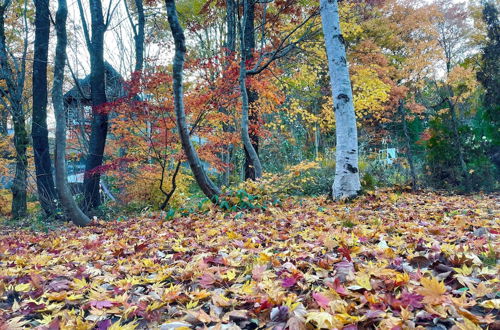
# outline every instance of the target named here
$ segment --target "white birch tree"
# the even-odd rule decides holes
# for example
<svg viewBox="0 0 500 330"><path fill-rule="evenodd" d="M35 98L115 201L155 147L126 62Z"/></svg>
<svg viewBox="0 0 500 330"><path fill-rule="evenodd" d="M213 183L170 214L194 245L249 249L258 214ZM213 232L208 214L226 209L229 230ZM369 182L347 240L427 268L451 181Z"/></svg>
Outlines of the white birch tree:
<svg viewBox="0 0 500 330"><path fill-rule="evenodd" d="M347 60L344 40L341 31L337 0L320 0L320 10L328 62L333 101L335 111L336 129L336 164L335 177L333 185L333 198L337 200L355 197L361 189L358 166L358 143L355 110L354 112L353 96Z"/></svg>

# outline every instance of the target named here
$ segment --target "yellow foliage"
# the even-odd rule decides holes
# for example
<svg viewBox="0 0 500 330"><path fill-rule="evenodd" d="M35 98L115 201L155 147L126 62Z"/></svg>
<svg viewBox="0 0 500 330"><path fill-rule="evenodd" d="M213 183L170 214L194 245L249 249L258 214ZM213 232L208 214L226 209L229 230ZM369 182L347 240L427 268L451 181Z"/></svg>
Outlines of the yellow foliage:
<svg viewBox="0 0 500 330"><path fill-rule="evenodd" d="M149 165L147 169L139 167L132 169L133 174L129 173L125 174L119 172L117 176L118 185L121 189L120 197L124 202L129 203L145 204L145 206L151 206L156 208L161 205L165 197L160 188L161 177L162 175L160 166ZM189 187L193 180L191 176L184 173L181 168L176 179L176 190L169 203L172 207L177 207L182 206L187 197ZM170 192L172 185L172 177L173 171L164 174L164 178L162 187L165 192Z"/></svg>
<svg viewBox="0 0 500 330"><path fill-rule="evenodd" d="M243 182L240 188L246 190L249 194L254 195L262 196L262 197L279 195L288 193L294 190L299 190L306 184L310 183L315 180L315 176L308 176L307 173L310 170L319 168L320 166L318 162L303 162L289 167L283 173L277 174L272 174L266 173L260 181L251 181Z"/></svg>
<svg viewBox="0 0 500 330"><path fill-rule="evenodd" d="M452 88L455 94L454 99L455 102L463 102L474 93L477 88L479 84L476 78L476 73L472 69L459 66L455 66L449 74L447 78L447 82Z"/></svg>
<svg viewBox="0 0 500 330"><path fill-rule="evenodd" d="M363 29L361 25L361 20L360 16L355 14L356 12L355 8L354 8L357 4L353 2L341 2L339 6L339 16L341 17L340 22L341 30L344 38L349 39L354 39L358 37L363 33Z"/></svg>
<svg viewBox="0 0 500 330"><path fill-rule="evenodd" d="M354 96L354 105L357 117L361 119L371 115L377 120L381 119L385 108L384 106L384 102L388 101L391 88L388 84L384 83L378 76L377 72L373 68L367 67L358 67L353 71L352 80Z"/></svg>
<svg viewBox="0 0 500 330"><path fill-rule="evenodd" d="M0 192L0 216L8 216L11 212L12 195L10 191L6 189L1 189Z"/></svg>

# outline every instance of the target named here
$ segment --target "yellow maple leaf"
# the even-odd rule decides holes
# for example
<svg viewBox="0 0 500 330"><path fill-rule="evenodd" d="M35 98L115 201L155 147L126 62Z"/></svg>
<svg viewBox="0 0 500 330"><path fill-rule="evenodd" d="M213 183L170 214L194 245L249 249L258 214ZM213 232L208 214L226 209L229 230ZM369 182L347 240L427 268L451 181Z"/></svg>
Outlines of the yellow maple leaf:
<svg viewBox="0 0 500 330"><path fill-rule="evenodd" d="M236 233L232 231L228 231L226 234L229 239L235 239L239 237L240 236Z"/></svg>
<svg viewBox="0 0 500 330"><path fill-rule="evenodd" d="M324 328L329 329L340 328L344 325L343 324L337 320L336 320L334 316L326 312L309 312L306 316L306 323L313 322L315 323L317 328L320 329Z"/></svg>
<svg viewBox="0 0 500 330"><path fill-rule="evenodd" d="M423 277L420 281L423 287L418 289L417 291L420 295L424 296L423 302L431 304L438 304L442 302L444 297L443 295L446 291L444 283L439 281L435 277L427 278Z"/></svg>
<svg viewBox="0 0 500 330"><path fill-rule="evenodd" d="M406 309L403 307L401 307L401 317L403 321L406 321L411 319L412 317L413 319L413 313L412 313L407 309Z"/></svg>
<svg viewBox="0 0 500 330"><path fill-rule="evenodd" d="M114 323L107 329L110 330L132 330L136 329L138 325L136 321L128 323L124 325L121 325L120 321L118 321Z"/></svg>
<svg viewBox="0 0 500 330"><path fill-rule="evenodd" d="M85 278L82 278L81 280L77 278L74 278L73 281L73 283L71 283L71 287L76 290L80 290L88 286L88 284Z"/></svg>
<svg viewBox="0 0 500 330"><path fill-rule="evenodd" d="M43 325L48 325L51 321L52 323L53 318L52 315L48 314L44 314L43 316L42 314L42 320L38 320L39 323Z"/></svg>
<svg viewBox="0 0 500 330"><path fill-rule="evenodd" d="M198 291L194 291L190 292L190 298L191 296L193 300L201 300L211 296L211 293L205 290L196 290Z"/></svg>
<svg viewBox="0 0 500 330"><path fill-rule="evenodd" d="M380 322L379 327L381 329L391 329L397 327L401 327L402 323L402 319L391 316L388 316L388 317L384 319Z"/></svg>
<svg viewBox="0 0 500 330"><path fill-rule="evenodd" d="M480 303L479 305L485 308L492 309L500 309L500 299L493 299L491 300L487 300Z"/></svg>
<svg viewBox="0 0 500 330"><path fill-rule="evenodd" d="M30 291L31 287L32 286L28 283L22 283L24 284L19 284L15 286L15 291L18 292L26 292Z"/></svg>
<svg viewBox="0 0 500 330"><path fill-rule="evenodd" d="M450 299L456 307L461 308L467 308L476 305L476 301L475 300L471 300L469 301L465 292L458 298L452 297L450 297Z"/></svg>
<svg viewBox="0 0 500 330"><path fill-rule="evenodd" d="M164 303L159 301L155 301L151 303L146 307L146 311L153 311L158 309L164 306L166 304Z"/></svg>
<svg viewBox="0 0 500 330"><path fill-rule="evenodd" d="M470 320L466 318L464 318L463 321L463 323L455 323L455 325L458 329L463 330L479 330L483 329Z"/></svg>
<svg viewBox="0 0 500 330"><path fill-rule="evenodd" d="M70 301L74 301L83 299L85 297L81 294L73 294L66 297L66 299Z"/></svg>
<svg viewBox="0 0 500 330"><path fill-rule="evenodd" d="M463 264L461 268L453 268L457 273L466 276L468 276L472 274L473 269L472 267L468 268L466 264Z"/></svg>
<svg viewBox="0 0 500 330"><path fill-rule="evenodd" d="M172 245L172 250L176 252L184 252L188 251L188 249L179 244L174 244L176 245Z"/></svg>
<svg viewBox="0 0 500 330"><path fill-rule="evenodd" d="M212 301L214 304L215 305L219 307L227 307L231 306L231 300L228 298L224 296L219 294L220 295L215 295L212 297Z"/></svg>
<svg viewBox="0 0 500 330"><path fill-rule="evenodd" d="M410 281L410 277L408 273L397 273L395 277L395 284L398 285L402 285L407 283Z"/></svg>
<svg viewBox="0 0 500 330"><path fill-rule="evenodd" d="M149 267L153 267L155 266L155 262L151 259L142 259L142 264L146 267L151 268Z"/></svg>
<svg viewBox="0 0 500 330"><path fill-rule="evenodd" d="M186 308L188 309L192 309L196 307L197 307L197 306L199 302L199 300L194 300L192 301L191 301L186 304Z"/></svg>
<svg viewBox="0 0 500 330"><path fill-rule="evenodd" d="M248 294L252 294L254 292L255 286L255 282L251 281L247 281L246 283L242 285L241 290L242 293Z"/></svg>
<svg viewBox="0 0 500 330"><path fill-rule="evenodd" d="M357 276L356 279L357 284L363 288L367 290L372 290L372 287L370 281L370 275L365 273L361 273L363 274Z"/></svg>
<svg viewBox="0 0 500 330"><path fill-rule="evenodd" d="M271 261L272 257L271 255L264 252L262 252L259 254L258 263L261 264L266 263Z"/></svg>
<svg viewBox="0 0 500 330"><path fill-rule="evenodd" d="M56 301L62 301L66 299L67 297L67 293L63 291L64 292L52 292L45 295L49 300Z"/></svg>
<svg viewBox="0 0 500 330"><path fill-rule="evenodd" d="M390 193L388 196L390 200L390 201L395 202L399 199L399 196L398 195L394 193Z"/></svg>
<svg viewBox="0 0 500 330"><path fill-rule="evenodd" d="M357 316L351 315L347 313L340 313L335 315L335 319L340 322L344 325L345 324L357 323L363 321L365 318L365 316Z"/></svg>
<svg viewBox="0 0 500 330"><path fill-rule="evenodd" d="M471 282L468 286L470 291L475 297L479 298L484 296L493 292L493 287L488 288L484 282L480 282L475 288Z"/></svg>
<svg viewBox="0 0 500 330"><path fill-rule="evenodd" d="M236 271L235 273L234 269L230 269L230 270L226 272L227 273L221 276L224 279L228 279L226 280L230 281L234 280L236 276Z"/></svg>

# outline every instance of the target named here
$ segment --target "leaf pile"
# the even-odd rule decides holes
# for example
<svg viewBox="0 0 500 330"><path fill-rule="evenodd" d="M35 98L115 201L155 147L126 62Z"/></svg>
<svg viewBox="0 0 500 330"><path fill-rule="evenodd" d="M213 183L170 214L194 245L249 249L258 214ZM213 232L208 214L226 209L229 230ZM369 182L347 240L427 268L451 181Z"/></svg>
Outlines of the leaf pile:
<svg viewBox="0 0 500 330"><path fill-rule="evenodd" d="M42 233L4 231L0 236L0 329L30 328L51 329L139 329L150 328L173 329L285 329L352 329L363 328L400 329L404 328L463 329L499 328L498 313L500 302L498 294L498 227L500 195L446 196L430 193L400 195L385 191L366 195L349 204L334 203L320 199L289 199L281 207L228 214L213 208L205 213L164 221L161 214L123 222L101 222L86 228L69 227L56 232Z"/></svg>

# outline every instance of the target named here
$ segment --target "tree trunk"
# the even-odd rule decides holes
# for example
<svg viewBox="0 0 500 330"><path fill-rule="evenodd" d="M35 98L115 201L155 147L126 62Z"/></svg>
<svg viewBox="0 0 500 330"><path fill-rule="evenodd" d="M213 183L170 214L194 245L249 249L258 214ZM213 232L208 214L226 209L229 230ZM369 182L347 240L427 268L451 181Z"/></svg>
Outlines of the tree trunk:
<svg viewBox="0 0 500 330"><path fill-rule="evenodd" d="M315 160L318 160L319 158L319 135L320 133L318 124L315 124L314 137L314 154Z"/></svg>
<svg viewBox="0 0 500 330"><path fill-rule="evenodd" d="M236 7L235 0L226 0L226 23L227 27L226 44L227 56L231 56L236 50Z"/></svg>
<svg viewBox="0 0 500 330"><path fill-rule="evenodd" d="M183 75L184 61L186 49L184 33L178 19L175 2L174 0L165 0L168 18L169 23L175 43L175 53L173 65L173 77L174 105L177 119L177 123L182 146L188 160L190 167L197 182L204 194L213 202L217 202L218 195L220 195L220 191L216 185L211 181L206 172L190 139L190 134L187 126L184 106L183 93Z"/></svg>
<svg viewBox="0 0 500 330"><path fill-rule="evenodd" d="M131 26L134 37L135 51L135 71L139 72L143 70L144 62L144 50L145 28L145 16L144 11L143 0L135 0L135 5L137 12L137 24L133 21L132 15L129 9L127 1L124 1L127 16Z"/></svg>
<svg viewBox="0 0 500 330"><path fill-rule="evenodd" d="M406 113L404 107L404 100L400 100L398 109L401 116L403 127L403 131L405 136L407 151L406 155L407 155L408 160L410 168L410 172L412 179L412 190L414 191L418 189L418 185L417 180L415 167L414 163L413 150L411 146L411 140L408 129L406 117Z"/></svg>
<svg viewBox="0 0 500 330"><path fill-rule="evenodd" d="M58 0L58 10L56 16L56 23L57 41L54 68L54 78L52 92L52 99L56 120L56 157L55 161L56 173L56 184L61 203L68 218L77 225L84 226L90 223L90 219L81 211L74 199L68 185L65 154L66 154L66 115L63 100L63 91L64 69L66 61L66 54L67 36L66 29L67 7L66 0Z"/></svg>
<svg viewBox="0 0 500 330"><path fill-rule="evenodd" d="M15 176L11 190L13 195L12 206L12 217L15 219L22 218L27 216L27 172L28 162L26 153L28 144L28 134L26 130L24 111L21 98L17 102L13 111L14 137L14 144L16 152L16 163Z"/></svg>
<svg viewBox="0 0 500 330"><path fill-rule="evenodd" d="M1 109L0 110L0 135L7 135L8 133L7 122L8 124L8 113L7 109L3 108ZM3 95L0 95L0 97L3 97Z"/></svg>
<svg viewBox="0 0 500 330"><path fill-rule="evenodd" d="M358 161L358 143L356 121L351 84L346 56L344 40L342 36L340 26L337 0L320 0L320 8L324 37L329 66L330 80L332 87L332 94L335 111L336 127L336 166L335 177L333 187L333 198L337 200L354 197L360 192L361 187L359 178Z"/></svg>
<svg viewBox="0 0 500 330"><path fill-rule="evenodd" d="M20 65L16 58L12 59L17 69L15 73L11 66L7 50L5 30L5 16L7 8L11 5L11 0L3 2L0 6L0 76L5 80L7 87L7 91L2 94L8 94L9 106L13 122L14 130L14 144L16 152L16 164L14 181L11 190L13 195L12 206L12 218L17 219L27 216L27 168L28 164L26 152L29 141L25 123L25 116L23 104L23 96L27 49L27 33L26 31L24 42L24 49ZM23 15L25 24L26 22L26 7ZM25 25L25 29L29 28Z"/></svg>
<svg viewBox="0 0 500 330"><path fill-rule="evenodd" d="M253 59L253 52L256 46L255 35L255 0L243 0L245 23L243 24L244 28L244 47L241 51L245 53L246 60ZM258 92L248 89L245 85L248 102L248 126L253 125L258 126L259 118L257 109L252 106L258 99ZM259 176L255 171L256 167L254 156L247 147L244 147L245 155L245 179L255 180L261 177L261 172ZM253 148L258 158L259 142L258 133L251 129L248 133Z"/></svg>
<svg viewBox="0 0 500 330"><path fill-rule="evenodd" d="M226 38L226 54L227 60L225 64L226 69L230 63L230 59L232 59L235 53L236 49L236 4L234 0L226 0L226 25L227 29ZM225 170L222 175L222 185L227 187L228 185L229 187L231 170L230 169L230 164L234 147L232 144L226 147L222 154L223 162L229 165ZM224 122L222 127L224 133L234 132L234 126L228 122ZM220 111L225 114L229 113L227 109L221 106Z"/></svg>
<svg viewBox="0 0 500 330"><path fill-rule="evenodd" d="M252 106L258 99L258 93L245 87L247 91L248 103L248 132L252 147L259 158L259 139L258 132L254 129L250 129L250 126L253 126L254 128L258 128L259 122L258 110ZM255 180L260 178L255 171L255 166L251 156L247 148L244 148L245 154L245 179ZM260 163L260 157L259 160Z"/></svg>
<svg viewBox="0 0 500 330"><path fill-rule="evenodd" d="M244 48L245 55L248 59L252 58L253 52L256 46L255 35L255 0L243 0L243 4L244 8L243 7L244 23L243 25L244 29Z"/></svg>
<svg viewBox="0 0 500 330"><path fill-rule="evenodd" d="M467 192L471 189L470 185L469 174L467 170L467 165L466 165L464 153L460 135L458 131L458 121L456 115L456 111L454 102L450 99L453 97L453 92L450 86L448 86L449 97L447 99L449 106L450 115L451 119L451 123L453 135L454 135L455 143L457 149L460 167L462 174L462 182L464 183L465 189Z"/></svg>
<svg viewBox="0 0 500 330"><path fill-rule="evenodd" d="M317 123L315 123L314 128L314 158L316 162L319 158L319 154L320 134L320 125ZM313 113L317 116L318 116L319 108L319 104L316 99L315 101L314 99L312 107Z"/></svg>
<svg viewBox="0 0 500 330"><path fill-rule="evenodd" d="M246 68L246 62L249 49L246 44L246 41L248 33L248 20L253 19L253 15L249 7L250 4L253 8L253 2L250 0L245 0L244 3L243 18L243 22L240 26L240 72L239 79L242 102L242 110L241 129L242 139L245 150L246 159L245 164L245 179L258 179L262 177L262 168L256 148L258 144L254 146L249 133L249 115L250 103L248 90L246 84L247 71Z"/></svg>
<svg viewBox="0 0 500 330"><path fill-rule="evenodd" d="M89 153L87 157L84 185L85 209L88 210L97 208L101 204L100 193L100 167L102 166L107 135L108 127L108 115L103 111L102 106L106 103L105 70L103 55L104 45L104 35L106 27L104 23L101 0L91 0L90 3L92 30L92 36L90 53L91 67L91 75L90 80L91 90L92 110L93 114L91 126L91 135L89 143Z"/></svg>
<svg viewBox="0 0 500 330"><path fill-rule="evenodd" d="M136 56L135 71L142 71L144 64L144 50L145 28L145 17L143 4L143 0L135 0L135 3L138 17L137 32L134 36L135 47L136 51L135 58Z"/></svg>
<svg viewBox="0 0 500 330"><path fill-rule="evenodd" d="M50 28L49 7L48 0L35 1L36 14L35 19L35 30L34 57L32 78L33 100L33 106L32 135L37 187L40 204L48 217L54 215L57 207L56 202L56 194L52 172L52 166L49 145L47 123L47 66Z"/></svg>

